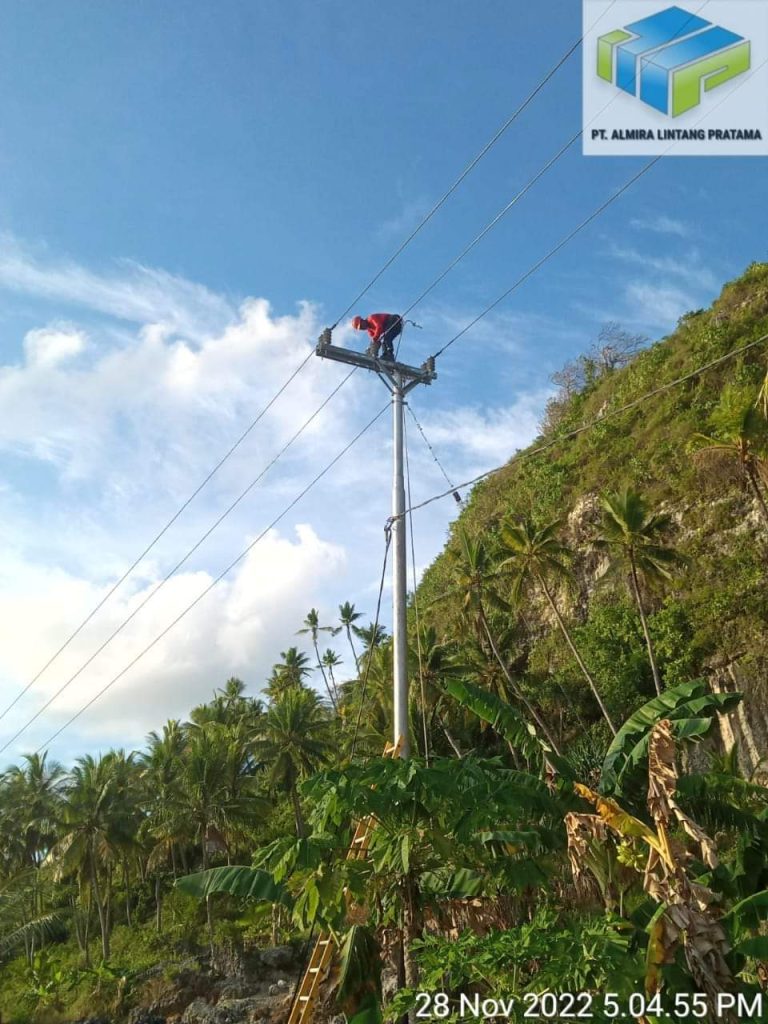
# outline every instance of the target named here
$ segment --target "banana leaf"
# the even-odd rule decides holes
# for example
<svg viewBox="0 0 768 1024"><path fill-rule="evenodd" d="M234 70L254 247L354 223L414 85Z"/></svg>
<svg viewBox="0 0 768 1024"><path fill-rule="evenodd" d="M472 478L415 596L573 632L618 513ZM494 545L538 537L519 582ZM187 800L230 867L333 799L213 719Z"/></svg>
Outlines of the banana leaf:
<svg viewBox="0 0 768 1024"><path fill-rule="evenodd" d="M555 756L549 746L538 734L534 726L526 720L518 710L495 695L465 680L445 678L443 682L444 689L462 705L486 722L505 740L531 760L540 760L545 756L561 774L565 774L570 778L570 770L565 759Z"/></svg>
<svg viewBox="0 0 768 1024"><path fill-rule="evenodd" d="M381 972L382 966L379 946L373 930L363 925L353 925L348 930L341 945L339 955L339 974L337 1001L349 1020L353 1020L360 1024L380 1024L382 1018L380 1006L381 994Z"/></svg>
<svg viewBox="0 0 768 1024"><path fill-rule="evenodd" d="M487 872L474 871L470 869L463 868L452 871L447 870L435 872L426 872L421 875L419 882L420 890L423 895L438 899L471 899L485 894L489 880Z"/></svg>
<svg viewBox="0 0 768 1024"><path fill-rule="evenodd" d="M708 732L716 715L732 709L741 701L741 694L713 694L705 680L695 680L670 688L641 707L622 726L610 746L603 764L599 788L602 793L619 793L635 772L646 763L650 731L658 721L667 718L673 722L673 734L679 739L699 739Z"/></svg>
<svg viewBox="0 0 768 1024"><path fill-rule="evenodd" d="M724 919L734 919L746 924L755 926L765 917L765 913L768 908L768 890L762 890L738 902L724 915Z"/></svg>
<svg viewBox="0 0 768 1024"><path fill-rule="evenodd" d="M754 957L761 960L768 960L768 936L756 936L745 940L741 942L735 947L734 952L746 956Z"/></svg>
<svg viewBox="0 0 768 1024"><path fill-rule="evenodd" d="M273 876L267 872L248 866L221 866L179 878L175 884L177 888L184 892L202 899L216 893L227 893L238 897L281 904L288 907L292 906L292 899L283 886L275 882Z"/></svg>

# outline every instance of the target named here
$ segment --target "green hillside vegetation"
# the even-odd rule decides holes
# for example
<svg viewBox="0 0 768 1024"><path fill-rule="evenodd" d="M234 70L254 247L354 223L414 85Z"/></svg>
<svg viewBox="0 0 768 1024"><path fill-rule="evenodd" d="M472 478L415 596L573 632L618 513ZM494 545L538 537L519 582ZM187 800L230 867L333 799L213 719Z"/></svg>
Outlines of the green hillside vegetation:
<svg viewBox="0 0 768 1024"><path fill-rule="evenodd" d="M540 439L475 488L410 603L412 760L381 758L392 725L392 649L385 631L347 601L332 622L311 609L267 680L230 680L208 701L150 734L142 750L83 756L66 769L44 755L28 755L0 776L0 1017L16 1024L57 1024L91 1016L136 1024L163 980L184 977L170 1021L220 973L255 950L292 942L302 963L308 940L325 930L340 948L315 1019L343 1013L357 1024L396 1019L413 1008L416 991L432 994L437 1018L459 1010L458 996L516 999L508 1018L517 1024L541 993L587 992L593 1021L615 1019L603 996L613 992L623 1013L649 1021L701 1019L699 996L713 1009L725 995L768 1002L768 796L762 762L768 751L765 687L768 676L768 342L740 351L768 333L768 264L754 264L708 309L683 316L674 334L646 348L615 326L560 375ZM367 858L345 856L357 822L374 821ZM253 1020L243 1003L209 1022ZM273 1020L287 1015L285 1001L273 1008Z"/></svg>

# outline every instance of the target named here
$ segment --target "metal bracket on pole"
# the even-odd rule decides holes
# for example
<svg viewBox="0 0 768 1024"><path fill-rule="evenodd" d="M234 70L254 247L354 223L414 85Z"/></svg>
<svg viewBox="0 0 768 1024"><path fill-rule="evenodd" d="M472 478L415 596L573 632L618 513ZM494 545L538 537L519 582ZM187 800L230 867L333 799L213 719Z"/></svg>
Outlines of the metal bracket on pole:
<svg viewBox="0 0 768 1024"><path fill-rule="evenodd" d="M405 395L419 384L430 385L437 376L434 357L430 357L419 368L395 361L384 360L333 345L331 328L326 328L319 337L316 349L317 356L375 372L391 393L393 401L393 481L391 526L393 554L393 640L394 710L393 737L400 757L407 759L410 755L408 707L406 601L407 589L406 534L403 444L404 430L403 416Z"/></svg>
<svg viewBox="0 0 768 1024"><path fill-rule="evenodd" d="M403 381L402 385L407 391L417 384L430 385L437 376L434 357L429 357L425 363L418 367L394 361L382 360L366 354L357 352L331 344L331 328L326 328L319 337L316 348L316 354L322 358L326 358L372 371L387 378L396 387L395 375Z"/></svg>

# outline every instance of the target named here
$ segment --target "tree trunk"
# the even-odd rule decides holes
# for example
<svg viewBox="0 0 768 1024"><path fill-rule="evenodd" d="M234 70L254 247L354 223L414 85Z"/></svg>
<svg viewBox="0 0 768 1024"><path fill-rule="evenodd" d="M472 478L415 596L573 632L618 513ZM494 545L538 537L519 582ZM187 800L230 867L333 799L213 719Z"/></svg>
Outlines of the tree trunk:
<svg viewBox="0 0 768 1024"><path fill-rule="evenodd" d="M290 787L290 795L293 806L294 812L297 836L300 839L306 838L307 833L306 826L297 789L295 783Z"/></svg>
<svg viewBox="0 0 768 1024"><path fill-rule="evenodd" d="M91 968L91 960L89 940L90 940L91 912L91 909L89 905L86 916L84 928L85 960L85 968Z"/></svg>
<svg viewBox="0 0 768 1024"><path fill-rule="evenodd" d="M34 947L29 936L26 932L24 936L25 959L29 968L33 967L34 957ZM28 924L26 914L22 914L22 924L24 925Z"/></svg>
<svg viewBox="0 0 768 1024"><path fill-rule="evenodd" d="M127 857L123 857L123 879L126 901L126 920L128 927L132 926L131 904L132 898L132 890L130 882L130 874Z"/></svg>
<svg viewBox="0 0 768 1024"><path fill-rule="evenodd" d="M209 942L211 961L212 967L215 958L215 954L213 930L213 916L212 909L210 894L206 896L206 918ZM206 837L207 828L203 828L202 849L202 867L204 871L208 869L209 864Z"/></svg>
<svg viewBox="0 0 768 1024"><path fill-rule="evenodd" d="M481 611L482 623L493 654L500 667L513 694L525 707L556 755L561 756L555 741L544 722L530 703L519 689L510 674L497 648L483 610Z"/></svg>
<svg viewBox="0 0 768 1024"><path fill-rule="evenodd" d="M655 686L658 695L662 694L662 684L649 631L644 607L640 590L634 555L631 550L629 553L631 573L632 586L640 617L647 648Z"/></svg>
<svg viewBox="0 0 768 1024"><path fill-rule="evenodd" d="M403 962L405 986L410 989L417 990L419 983L419 972L413 956L412 945L420 930L419 897L417 885L412 873L408 873L403 886L403 898L404 902L403 915L404 920L403 937ZM411 1024L417 1024L416 1007L409 1010L408 1018Z"/></svg>
<svg viewBox="0 0 768 1024"><path fill-rule="evenodd" d="M111 936L112 920L112 901L113 879L113 867L110 861L107 870L106 885L104 894L105 916L108 936Z"/></svg>
<svg viewBox="0 0 768 1024"><path fill-rule="evenodd" d="M589 685L605 719L613 735L617 735L617 731L604 704L597 687L593 679L574 644L566 625L543 578L539 576L538 581L567 643Z"/></svg>
<svg viewBox="0 0 768 1024"><path fill-rule="evenodd" d="M450 732L442 716L438 715L439 722L446 739L458 758L462 759L463 755L458 744Z"/></svg>
<svg viewBox="0 0 768 1024"><path fill-rule="evenodd" d="M338 712L338 705L337 701L338 695L332 691L329 681L320 657L319 650L316 639L313 636L313 646L316 654L317 666L320 670L326 689L335 712Z"/></svg>
<svg viewBox="0 0 768 1024"><path fill-rule="evenodd" d="M766 521L768 524L768 507L757 480L754 470L750 467L745 467L745 471L751 488L758 502L759 506Z"/></svg>
<svg viewBox="0 0 768 1024"><path fill-rule="evenodd" d="M106 909L102 902L101 892L98 880L98 873L94 855L92 849L89 855L91 879L93 893L97 908L101 933L102 943L102 956L104 961L108 961L110 955L108 922L106 914Z"/></svg>
<svg viewBox="0 0 768 1024"><path fill-rule="evenodd" d="M72 894L69 899L69 903L71 915L74 925L74 930L78 948L81 953L85 953L85 948L83 930L82 909L78 907L79 899Z"/></svg>
<svg viewBox="0 0 768 1024"><path fill-rule="evenodd" d="M155 889L156 911L156 929L158 933L162 933L162 898L160 876L158 872L155 877Z"/></svg>
<svg viewBox="0 0 768 1024"><path fill-rule="evenodd" d="M353 654L353 658L356 666L356 671L359 678L360 675L360 668L359 661L352 638L350 626L348 624L345 628L349 644Z"/></svg>

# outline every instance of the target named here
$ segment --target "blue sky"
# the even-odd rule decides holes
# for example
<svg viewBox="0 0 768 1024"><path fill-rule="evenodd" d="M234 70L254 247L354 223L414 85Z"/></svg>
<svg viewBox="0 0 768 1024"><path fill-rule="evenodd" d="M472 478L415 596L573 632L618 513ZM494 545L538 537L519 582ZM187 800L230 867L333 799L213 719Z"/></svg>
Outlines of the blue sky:
<svg viewBox="0 0 768 1024"><path fill-rule="evenodd" d="M581 6L554 0L533 8L498 2L239 2L23 4L6 5L0 37L0 351L0 507L7 541L0 559L0 687L11 699L181 503L313 343L522 99L581 33ZM553 369L589 345L606 319L656 338L671 330L681 312L710 303L723 282L766 253L765 163L759 159L666 159L507 302L445 355L437 385L414 395L413 405L449 472L462 479L500 462L534 435ZM56 743L59 756L114 743L133 744L170 714L179 716L233 672L257 689L313 604L327 621L343 599L372 614L389 496L388 427L385 420L203 606ZM387 397L378 381L357 377L341 393L298 446L193 557L180 575L4 757L39 744L143 646L252 539ZM576 145L412 315L425 328L406 337L407 354L418 362L494 298L642 165L640 159L584 158ZM577 52L361 304L359 311L404 308L580 126L581 53ZM340 378L335 366L315 362L102 613L0 726L1 743L73 672L231 501ZM416 542L421 567L440 549L453 508L449 501L419 515ZM443 479L413 437L414 497L440 490Z"/></svg>

